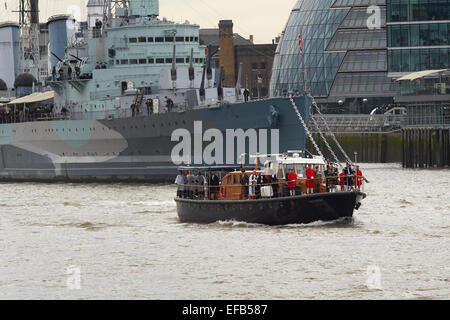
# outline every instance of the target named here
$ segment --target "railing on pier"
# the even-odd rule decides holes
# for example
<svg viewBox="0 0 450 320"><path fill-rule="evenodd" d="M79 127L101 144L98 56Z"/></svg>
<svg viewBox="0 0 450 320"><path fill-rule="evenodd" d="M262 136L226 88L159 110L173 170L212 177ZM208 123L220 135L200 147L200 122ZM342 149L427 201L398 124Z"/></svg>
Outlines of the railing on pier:
<svg viewBox="0 0 450 320"><path fill-rule="evenodd" d="M397 115L325 115L322 116L314 115L313 116L322 132L327 132L325 122L327 123L329 128L335 133L352 132L352 133L359 132L387 132L399 130L403 126L407 124L407 117L401 115L395 116ZM310 123L310 130L315 133L318 130Z"/></svg>

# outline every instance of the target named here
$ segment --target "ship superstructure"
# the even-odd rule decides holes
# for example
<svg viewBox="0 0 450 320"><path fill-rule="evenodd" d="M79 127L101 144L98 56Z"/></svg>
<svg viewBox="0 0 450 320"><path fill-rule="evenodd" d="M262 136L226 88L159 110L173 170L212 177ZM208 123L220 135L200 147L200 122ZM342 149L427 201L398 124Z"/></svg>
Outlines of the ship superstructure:
<svg viewBox="0 0 450 320"><path fill-rule="evenodd" d="M82 34L82 38L77 38L66 48L66 57L59 57L60 61L52 71L52 78L48 83L55 91L55 111L59 113L64 106L72 113L96 112L101 119L106 114L117 114L117 103L116 98L124 96L128 90L137 90L142 93L148 95L159 91L159 80L161 71L166 69L183 67L187 68L191 66L201 68L205 63L205 51L206 47L199 44L199 26L187 23L183 24L178 24L159 18L158 0L131 0L129 8L117 8L113 17L109 19L97 20L96 25ZM121 109L127 109L130 105L120 105Z"/></svg>

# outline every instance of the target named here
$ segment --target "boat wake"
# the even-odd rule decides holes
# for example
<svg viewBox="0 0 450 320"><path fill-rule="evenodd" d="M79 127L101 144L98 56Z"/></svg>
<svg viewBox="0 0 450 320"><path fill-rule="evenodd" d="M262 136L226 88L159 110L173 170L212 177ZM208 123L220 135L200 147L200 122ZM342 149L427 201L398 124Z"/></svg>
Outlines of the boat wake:
<svg viewBox="0 0 450 320"><path fill-rule="evenodd" d="M325 222L323 221L317 221L312 223L306 224L293 224L277 226L270 226L266 225L233 220L219 221L213 224L214 225L222 227L239 228L253 228L276 229L291 229L314 228L333 228L358 227L360 226L359 222L352 218L345 217L337 220Z"/></svg>

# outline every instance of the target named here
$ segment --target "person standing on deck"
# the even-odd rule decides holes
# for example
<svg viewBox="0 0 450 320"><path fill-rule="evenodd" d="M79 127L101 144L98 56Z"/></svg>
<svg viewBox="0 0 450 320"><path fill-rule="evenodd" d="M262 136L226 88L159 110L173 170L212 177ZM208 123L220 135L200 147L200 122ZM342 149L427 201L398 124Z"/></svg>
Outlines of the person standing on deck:
<svg viewBox="0 0 450 320"><path fill-rule="evenodd" d="M360 190L362 186L363 182L363 175L359 165L357 165L356 168L356 181L355 185L357 190Z"/></svg>
<svg viewBox="0 0 450 320"><path fill-rule="evenodd" d="M316 193L321 193L321 191L322 175L320 171L319 166L316 166L315 170L316 176L315 174L314 191Z"/></svg>
<svg viewBox="0 0 450 320"><path fill-rule="evenodd" d="M255 200L256 198L256 185L258 181L258 176L256 172L256 170L254 170L252 175L250 176L249 181L249 199L251 200Z"/></svg>
<svg viewBox="0 0 450 320"><path fill-rule="evenodd" d="M249 100L250 93L248 89L246 88L243 93L244 97L244 101L246 102L250 101Z"/></svg>
<svg viewBox="0 0 450 320"><path fill-rule="evenodd" d="M273 190L274 198L278 198L279 190L278 179L276 174L273 174L271 177L271 183L270 181Z"/></svg>
<svg viewBox="0 0 450 320"><path fill-rule="evenodd" d="M249 198L249 176L245 173L245 169L241 169L241 175L240 182L242 187L242 191L243 199L246 200Z"/></svg>
<svg viewBox="0 0 450 320"><path fill-rule="evenodd" d="M152 115L153 111L153 101L152 99L148 99L146 102L147 109L148 115L148 116Z"/></svg>
<svg viewBox="0 0 450 320"><path fill-rule="evenodd" d="M176 177L175 184L178 186L177 191L177 197L180 198L185 198L185 186L187 181L186 177L182 171L179 171L179 175Z"/></svg>
<svg viewBox="0 0 450 320"><path fill-rule="evenodd" d="M347 165L345 169L344 168L345 177L344 182L346 191L351 191L354 186L354 176L355 172L354 171L349 163L347 163Z"/></svg>
<svg viewBox="0 0 450 320"><path fill-rule="evenodd" d="M307 178L306 185L307 190L307 194L313 194L314 192L315 182L316 172L312 169L312 165L310 164L309 163L308 168L305 172Z"/></svg>
<svg viewBox="0 0 450 320"><path fill-rule="evenodd" d="M345 173L345 169L343 169L343 170L339 175L339 184L341 191L344 191L345 187L345 178L346 174Z"/></svg>
<svg viewBox="0 0 450 320"><path fill-rule="evenodd" d="M195 177L192 173L188 171L187 174L187 188L186 186L187 195L189 199L193 199L194 194L194 190L195 186L194 187L195 181Z"/></svg>
<svg viewBox="0 0 450 320"><path fill-rule="evenodd" d="M201 173L199 170L195 181L196 189L196 196L201 200L203 200L205 195L205 187L207 186L207 182L205 178Z"/></svg>
<svg viewBox="0 0 450 320"><path fill-rule="evenodd" d="M210 196L209 200L218 200L219 187L220 183L219 177L213 172L210 177L209 180L209 190Z"/></svg>
<svg viewBox="0 0 450 320"><path fill-rule="evenodd" d="M294 171L294 169L290 169L290 173L288 175L288 186L290 191L290 195L293 196L295 196L295 188L297 184L297 180L298 176L297 175Z"/></svg>

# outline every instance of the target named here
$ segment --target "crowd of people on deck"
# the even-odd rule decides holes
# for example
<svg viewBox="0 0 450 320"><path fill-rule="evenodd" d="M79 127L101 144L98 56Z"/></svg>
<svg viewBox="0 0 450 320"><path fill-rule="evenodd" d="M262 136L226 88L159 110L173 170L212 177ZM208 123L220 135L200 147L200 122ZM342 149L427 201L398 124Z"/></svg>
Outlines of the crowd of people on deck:
<svg viewBox="0 0 450 320"><path fill-rule="evenodd" d="M12 107L3 107L0 111L0 123L10 123L29 122L36 121L42 118L48 117L52 114L53 110L53 105L44 105L40 106L31 108L27 106L25 108L17 106L16 108Z"/></svg>
<svg viewBox="0 0 450 320"><path fill-rule="evenodd" d="M275 173L271 175L260 173L256 170L250 173L241 168L240 178L241 194L244 200L255 200L263 198L276 198L280 197L301 195L303 191L299 182L299 175L291 168L282 182ZM326 187L326 192L350 191L361 190L363 183L365 179L358 164L354 169L349 163L339 172L338 166L332 163L328 163L325 171L322 173L319 166L307 165L305 169L303 179L306 178L306 194L310 194L321 193L321 186L325 181ZM191 171L184 172L180 171L174 183L178 186L177 193L177 197L180 198L202 200L218 200L221 186L221 181L217 173L211 171L206 178L199 170L195 174ZM224 186L226 188L236 186Z"/></svg>

